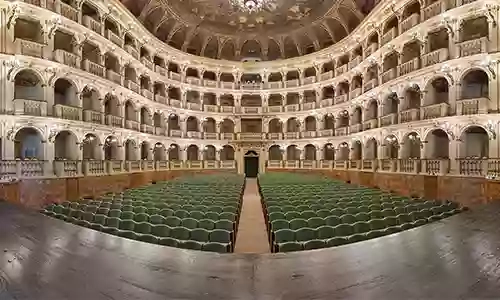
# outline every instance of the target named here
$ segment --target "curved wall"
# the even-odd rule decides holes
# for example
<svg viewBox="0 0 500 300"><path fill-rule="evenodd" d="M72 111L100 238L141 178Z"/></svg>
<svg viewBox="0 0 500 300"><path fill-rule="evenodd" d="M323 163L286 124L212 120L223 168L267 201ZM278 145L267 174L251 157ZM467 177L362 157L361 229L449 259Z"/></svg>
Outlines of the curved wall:
<svg viewBox="0 0 500 300"><path fill-rule="evenodd" d="M83 6L73 7L60 1L31 0L22 2L5 2L1 4L1 65L2 165L4 177L101 175L117 172L187 168L222 168L243 170L244 152L256 149L261 157L261 168L336 168L388 172L471 175L483 176L497 173L498 99L498 5L487 1L382 2L348 38L332 47L307 56L272 62L246 63L212 60L181 53L157 41L117 2L82 1Z"/></svg>

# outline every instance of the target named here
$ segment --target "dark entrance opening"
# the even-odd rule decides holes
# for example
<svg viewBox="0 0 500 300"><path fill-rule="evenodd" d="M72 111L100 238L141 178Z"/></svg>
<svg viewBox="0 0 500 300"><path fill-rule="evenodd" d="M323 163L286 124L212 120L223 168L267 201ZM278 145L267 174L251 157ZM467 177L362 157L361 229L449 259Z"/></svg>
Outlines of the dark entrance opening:
<svg viewBox="0 0 500 300"><path fill-rule="evenodd" d="M259 170L259 158L258 154L254 151L250 150L245 154L244 159L245 166L244 170L246 178L247 177L257 177Z"/></svg>

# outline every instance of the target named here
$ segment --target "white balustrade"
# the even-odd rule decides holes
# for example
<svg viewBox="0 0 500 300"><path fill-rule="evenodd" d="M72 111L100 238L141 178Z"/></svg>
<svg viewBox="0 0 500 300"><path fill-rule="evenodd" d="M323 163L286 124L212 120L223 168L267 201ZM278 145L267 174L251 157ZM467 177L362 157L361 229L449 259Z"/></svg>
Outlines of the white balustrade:
<svg viewBox="0 0 500 300"><path fill-rule="evenodd" d="M339 76L347 72L348 69L348 65L346 64L345 64L341 65L342 66L336 68L335 71L335 76Z"/></svg>
<svg viewBox="0 0 500 300"><path fill-rule="evenodd" d="M423 55L422 56L422 66L425 67L439 63L443 62L449 59L449 52L448 48L442 48L437 50L436 50Z"/></svg>
<svg viewBox="0 0 500 300"><path fill-rule="evenodd" d="M361 123L357 123L359 124L354 124L350 126L350 130L351 134L361 132L363 128Z"/></svg>
<svg viewBox="0 0 500 300"><path fill-rule="evenodd" d="M19 38L15 38L14 45L15 49L14 50L16 54L38 57L39 58L43 58L43 50L45 45L41 43L27 40Z"/></svg>
<svg viewBox="0 0 500 300"><path fill-rule="evenodd" d="M286 88L297 87L301 84L300 83L298 79L292 79L294 80L289 80L285 81L285 86Z"/></svg>
<svg viewBox="0 0 500 300"><path fill-rule="evenodd" d="M420 15L418 13L414 13L405 19L400 23L401 33L403 33L410 29L411 28L419 24L420 19Z"/></svg>
<svg viewBox="0 0 500 300"><path fill-rule="evenodd" d="M234 140L234 133L221 133L221 139L224 140Z"/></svg>
<svg viewBox="0 0 500 300"><path fill-rule="evenodd" d="M106 72L106 78L109 80L121 85L122 84L121 79L122 78L120 74L119 74L113 70L109 69L107 69Z"/></svg>
<svg viewBox="0 0 500 300"><path fill-rule="evenodd" d="M400 122L403 123L411 122L416 121L420 119L420 110L416 108L411 108L413 109L408 109L401 112L400 113Z"/></svg>
<svg viewBox="0 0 500 300"><path fill-rule="evenodd" d="M69 120L73 120L78 121L82 120L82 109L78 107L69 106L60 104L55 104L53 107L55 117L64 119Z"/></svg>
<svg viewBox="0 0 500 300"><path fill-rule="evenodd" d="M141 63L149 69L152 70L154 70L154 66L153 62L146 57L141 57L140 62L141 60Z"/></svg>
<svg viewBox="0 0 500 300"><path fill-rule="evenodd" d="M333 105L333 99L331 98L326 98L328 99L323 99L321 100L320 105L323 109L323 107L328 107Z"/></svg>
<svg viewBox="0 0 500 300"><path fill-rule="evenodd" d="M16 115L21 115L42 116L46 116L47 114L47 102L35 100L25 99L14 99L13 101L14 113Z"/></svg>
<svg viewBox="0 0 500 300"><path fill-rule="evenodd" d="M320 76L320 80L323 81L331 79L335 76L333 76L333 71L326 71L328 72L321 73Z"/></svg>
<svg viewBox="0 0 500 300"><path fill-rule="evenodd" d="M489 109L488 105L489 99L487 98L475 98L471 99L458 99L456 104L457 114L458 115L466 115L483 114L487 114Z"/></svg>
<svg viewBox="0 0 500 300"><path fill-rule="evenodd" d="M200 78L196 77L188 76L186 78L186 82L193 85L201 85L201 81Z"/></svg>
<svg viewBox="0 0 500 300"><path fill-rule="evenodd" d="M139 127L139 122L138 122L134 120L125 120L125 128L128 129L132 130L139 131L140 125Z"/></svg>
<svg viewBox="0 0 500 300"><path fill-rule="evenodd" d="M181 138L183 135L181 130L171 129L170 132L169 136L172 137L177 137Z"/></svg>
<svg viewBox="0 0 500 300"><path fill-rule="evenodd" d="M217 140L218 138L218 134L214 132L205 132L203 133L204 139L214 140Z"/></svg>
<svg viewBox="0 0 500 300"><path fill-rule="evenodd" d="M306 102L308 103L303 103L302 106L302 110L312 110L316 108L316 102Z"/></svg>
<svg viewBox="0 0 500 300"><path fill-rule="evenodd" d="M333 136L333 129L324 129L319 131L319 137L326 137Z"/></svg>
<svg viewBox="0 0 500 300"><path fill-rule="evenodd" d="M55 11L60 14L64 17L69 19L75 22L78 22L78 14L79 14L78 10L70 5L65 3L61 1L55 1Z"/></svg>
<svg viewBox="0 0 500 300"><path fill-rule="evenodd" d="M83 119L86 123L87 122L98 124L103 124L104 120L104 115L102 112L98 112L90 110L84 110L83 113Z"/></svg>
<svg viewBox="0 0 500 300"><path fill-rule="evenodd" d="M106 125L116 127L123 127L123 118L121 117L116 116L112 115L106 115Z"/></svg>
<svg viewBox="0 0 500 300"><path fill-rule="evenodd" d="M396 78L397 76L397 68L392 68L382 73L382 84L386 83L387 82Z"/></svg>
<svg viewBox="0 0 500 300"><path fill-rule="evenodd" d="M283 107L281 106L268 106L267 108L267 112L272 113L276 113L283 112Z"/></svg>
<svg viewBox="0 0 500 300"><path fill-rule="evenodd" d="M420 58L418 57L416 57L406 62L401 64L399 67L399 76L403 76L420 68Z"/></svg>
<svg viewBox="0 0 500 300"><path fill-rule="evenodd" d="M180 81L181 81L181 74L175 72L169 71L169 78L173 80Z"/></svg>
<svg viewBox="0 0 500 300"><path fill-rule="evenodd" d="M386 44L392 40L397 36L397 31L396 27L392 27L394 28L389 29L389 31L382 35L381 40L381 45L385 45Z"/></svg>
<svg viewBox="0 0 500 300"><path fill-rule="evenodd" d="M374 118L374 119L367 120L363 122L363 130L368 130L373 129L378 127L378 119Z"/></svg>
<svg viewBox="0 0 500 300"><path fill-rule="evenodd" d="M349 60L348 67L350 69L352 69L357 66L362 62L362 58L361 55L357 55L357 56L350 61Z"/></svg>
<svg viewBox="0 0 500 300"><path fill-rule="evenodd" d="M141 95L150 100L153 100L153 93L149 90L144 88L142 89L141 90Z"/></svg>
<svg viewBox="0 0 500 300"><path fill-rule="evenodd" d="M376 43L372 43L368 46L367 46L364 52L364 54L365 58L369 57L372 54L377 51L378 47L378 44Z"/></svg>
<svg viewBox="0 0 500 300"><path fill-rule="evenodd" d="M305 77L303 80L303 84L305 85L312 84L316 82L316 76L307 76L309 77Z"/></svg>
<svg viewBox="0 0 500 300"><path fill-rule="evenodd" d="M168 101L166 97L159 94L155 94L154 96L154 100L159 103L163 104L168 105Z"/></svg>
<svg viewBox="0 0 500 300"><path fill-rule="evenodd" d="M152 125L146 124L141 124L140 127L140 131L146 133L150 134L154 134L154 127Z"/></svg>
<svg viewBox="0 0 500 300"><path fill-rule="evenodd" d="M443 0L439 0L435 2L434 2L423 8L422 13L422 21L425 21L431 18L441 14L446 10L445 1Z"/></svg>
<svg viewBox="0 0 500 300"><path fill-rule="evenodd" d="M112 31L108 29L106 32L106 36L108 40L109 40L120 47L123 47L124 40L115 33Z"/></svg>
<svg viewBox="0 0 500 300"><path fill-rule="evenodd" d="M207 87L211 87L216 88L217 86L217 81L207 79L203 79L203 85Z"/></svg>
<svg viewBox="0 0 500 300"><path fill-rule="evenodd" d="M268 134L267 133L268 139L273 140L279 140L283 139L283 133L269 133Z"/></svg>
<svg viewBox="0 0 500 300"><path fill-rule="evenodd" d="M346 102L348 100L348 96L347 94L343 94L341 95L335 96L334 99L334 104L338 104Z"/></svg>
<svg viewBox="0 0 500 300"><path fill-rule="evenodd" d="M284 138L287 139L298 139L300 134L299 132L285 132L284 134Z"/></svg>
<svg viewBox="0 0 500 300"><path fill-rule="evenodd" d="M393 113L380 117L380 126L382 127L387 126L394 125L398 123L398 114L396 113Z"/></svg>
<svg viewBox="0 0 500 300"><path fill-rule="evenodd" d="M140 93L140 88L139 84L131 80L127 79L125 79L124 82L124 86L129 89L133 91L138 94Z"/></svg>
<svg viewBox="0 0 500 300"><path fill-rule="evenodd" d="M366 81L363 87L363 92L365 93L374 88L377 86L378 86L378 78L373 78L371 79Z"/></svg>
<svg viewBox="0 0 500 300"><path fill-rule="evenodd" d="M205 113L206 112L218 112L218 106L214 105L209 105L205 104L206 105L203 105Z"/></svg>
<svg viewBox="0 0 500 300"><path fill-rule="evenodd" d="M86 15L84 15L82 20L84 26L99 34L103 33L102 32L102 26L100 22L94 19L90 16Z"/></svg>
<svg viewBox="0 0 500 300"><path fill-rule="evenodd" d="M202 107L200 103L196 103L188 102L186 104L186 108L192 110L197 110L197 111L201 110L201 106Z"/></svg>
<svg viewBox="0 0 500 300"><path fill-rule="evenodd" d="M294 112L299 111L299 104L289 104L291 105L286 105L285 108L285 112Z"/></svg>
<svg viewBox="0 0 500 300"><path fill-rule="evenodd" d="M182 102L180 100L176 99L169 99L170 106L178 108L181 108L182 106Z"/></svg>
<svg viewBox="0 0 500 300"><path fill-rule="evenodd" d="M233 106L221 106L220 109L221 107L221 112L224 113L235 113L235 107Z"/></svg>
<svg viewBox="0 0 500 300"><path fill-rule="evenodd" d="M167 76L167 70L163 67L159 65L155 65L154 69L156 73L157 73L163 76Z"/></svg>
<svg viewBox="0 0 500 300"><path fill-rule="evenodd" d="M299 133L301 134L301 138L315 138L316 136L316 131L312 131L308 130L310 131L306 131Z"/></svg>
<svg viewBox="0 0 500 300"><path fill-rule="evenodd" d="M201 139L202 137L202 133L197 131L187 131L186 133L186 137L189 138Z"/></svg>
<svg viewBox="0 0 500 300"><path fill-rule="evenodd" d="M128 44L127 43L124 47L125 51L131 55L136 59L139 59L139 53L137 49L132 45Z"/></svg>
<svg viewBox="0 0 500 300"><path fill-rule="evenodd" d="M435 104L426 106L421 108L420 116L421 116L423 121L424 120L431 119L444 117L448 116L449 106L449 104L445 103L438 103L440 104Z"/></svg>
<svg viewBox="0 0 500 300"><path fill-rule="evenodd" d="M360 87L353 89L350 93L350 98L351 100L356 98L360 96L362 92L362 89Z"/></svg>
<svg viewBox="0 0 500 300"><path fill-rule="evenodd" d="M489 51L487 50L488 42L487 37L482 37L480 38L462 42L457 44L459 56L462 57L478 54L482 53L486 53Z"/></svg>
<svg viewBox="0 0 500 300"><path fill-rule="evenodd" d="M81 62L80 57L79 57L75 54L66 51L61 49L58 49L54 51L54 60L59 63L67 65L74 68L80 68L80 64Z"/></svg>
<svg viewBox="0 0 500 300"><path fill-rule="evenodd" d="M348 127L339 127L341 128L336 128L335 131L335 135L338 136L344 136L348 135Z"/></svg>
<svg viewBox="0 0 500 300"><path fill-rule="evenodd" d="M106 71L105 67L98 64L89 60L85 59L83 63L84 65L84 70L92 74L100 77L104 77Z"/></svg>

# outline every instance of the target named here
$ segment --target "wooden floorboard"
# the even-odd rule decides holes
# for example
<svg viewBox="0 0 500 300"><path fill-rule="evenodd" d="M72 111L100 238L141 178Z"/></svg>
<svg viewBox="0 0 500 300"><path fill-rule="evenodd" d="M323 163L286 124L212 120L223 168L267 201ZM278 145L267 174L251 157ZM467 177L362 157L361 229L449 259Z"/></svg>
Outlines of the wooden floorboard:
<svg viewBox="0 0 500 300"><path fill-rule="evenodd" d="M288 254L215 254L158 246L109 235L54 219L5 203L0 204L0 299L72 300L131 299L256 299L260 300L293 299L479 299L500 297L500 204L493 204L454 216L448 219L400 233L336 248Z"/></svg>

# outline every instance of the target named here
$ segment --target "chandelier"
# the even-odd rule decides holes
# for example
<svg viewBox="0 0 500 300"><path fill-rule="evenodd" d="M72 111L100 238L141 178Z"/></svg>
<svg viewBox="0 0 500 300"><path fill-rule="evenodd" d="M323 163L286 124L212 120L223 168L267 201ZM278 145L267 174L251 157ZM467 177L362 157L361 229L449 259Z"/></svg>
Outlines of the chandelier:
<svg viewBox="0 0 500 300"><path fill-rule="evenodd" d="M234 7L242 12L253 13L260 11L268 7L273 0L229 0Z"/></svg>

